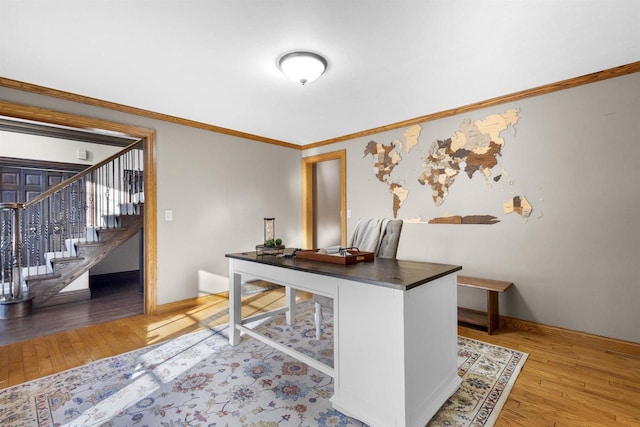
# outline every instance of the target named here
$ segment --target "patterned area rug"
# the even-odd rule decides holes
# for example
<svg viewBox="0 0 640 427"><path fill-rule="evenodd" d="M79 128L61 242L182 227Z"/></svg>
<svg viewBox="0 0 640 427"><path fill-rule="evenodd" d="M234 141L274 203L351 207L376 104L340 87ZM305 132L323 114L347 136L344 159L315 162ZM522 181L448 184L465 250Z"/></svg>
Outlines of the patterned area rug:
<svg viewBox="0 0 640 427"><path fill-rule="evenodd" d="M345 416L332 408L329 400L333 391L333 379L246 335L242 337L240 345L232 347L227 344L227 325L185 335L167 342L154 345L0 391L0 426L249 426L256 427L279 426L364 426L361 422ZM462 385L433 418L428 425L488 426L493 424L527 356L523 353L460 337L458 361ZM295 326L287 326L283 314L254 326L256 330L330 365L333 357L332 319L329 313L324 318L322 340L316 340L313 319L313 305L310 301L299 304Z"/></svg>

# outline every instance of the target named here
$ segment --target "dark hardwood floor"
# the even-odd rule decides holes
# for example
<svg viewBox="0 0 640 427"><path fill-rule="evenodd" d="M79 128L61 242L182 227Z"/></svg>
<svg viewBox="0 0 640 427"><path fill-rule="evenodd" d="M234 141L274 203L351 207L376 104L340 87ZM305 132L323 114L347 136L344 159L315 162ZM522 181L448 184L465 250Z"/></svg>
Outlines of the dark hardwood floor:
<svg viewBox="0 0 640 427"><path fill-rule="evenodd" d="M0 320L0 345L8 344L60 332L132 316L143 314L144 301L143 296L139 291L139 284L137 275L127 274L111 274L104 277L92 278L90 286L93 297L89 300L41 308L31 315L23 318Z"/></svg>

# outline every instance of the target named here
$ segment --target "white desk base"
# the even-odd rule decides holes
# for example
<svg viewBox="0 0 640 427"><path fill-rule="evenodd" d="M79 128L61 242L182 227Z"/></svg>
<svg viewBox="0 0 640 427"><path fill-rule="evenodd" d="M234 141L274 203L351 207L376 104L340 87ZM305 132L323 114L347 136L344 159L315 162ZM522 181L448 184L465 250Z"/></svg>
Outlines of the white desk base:
<svg viewBox="0 0 640 427"><path fill-rule="evenodd" d="M253 262L229 258L230 288L230 344L237 345L242 331L334 377L335 387L331 401L335 409L370 425L383 427L410 426L423 427L442 405L457 389L462 381L457 375L457 313L456 272L408 290L402 290ZM274 312L286 311L289 325L295 318L295 288L334 298L334 369L248 329L242 325L257 318L241 319L241 278L243 274L286 286L287 306Z"/></svg>

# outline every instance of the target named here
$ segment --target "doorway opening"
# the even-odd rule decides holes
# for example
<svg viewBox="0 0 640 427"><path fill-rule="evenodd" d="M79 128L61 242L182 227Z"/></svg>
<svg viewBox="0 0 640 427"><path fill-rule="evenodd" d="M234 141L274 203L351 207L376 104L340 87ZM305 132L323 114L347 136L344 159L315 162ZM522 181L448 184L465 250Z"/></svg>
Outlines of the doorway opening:
<svg viewBox="0 0 640 427"><path fill-rule="evenodd" d="M346 149L333 152L302 158L302 174L303 188L302 193L303 205L302 209L303 215L303 248L314 248L330 246L338 244L347 246L346 215Z"/></svg>
<svg viewBox="0 0 640 427"><path fill-rule="evenodd" d="M157 166L156 161L156 134L155 130L128 125L51 110L0 101L0 119L14 122L31 124L36 123L40 126L44 126L82 134L92 133L97 138L119 136L129 140L133 139L142 141L143 146L144 194L143 243L142 263L143 267L140 272L144 279L144 314L153 314L157 313L157 222L156 181Z"/></svg>

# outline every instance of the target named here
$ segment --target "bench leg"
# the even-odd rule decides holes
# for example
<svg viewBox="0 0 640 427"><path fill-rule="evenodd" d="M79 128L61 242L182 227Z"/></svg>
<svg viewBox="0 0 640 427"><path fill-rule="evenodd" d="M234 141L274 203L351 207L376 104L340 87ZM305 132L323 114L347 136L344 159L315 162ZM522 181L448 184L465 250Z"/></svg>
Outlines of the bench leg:
<svg viewBox="0 0 640 427"><path fill-rule="evenodd" d="M499 325L499 296L498 292L492 291L487 291L487 314L488 318L487 329L489 335L493 334L494 331L498 329Z"/></svg>

